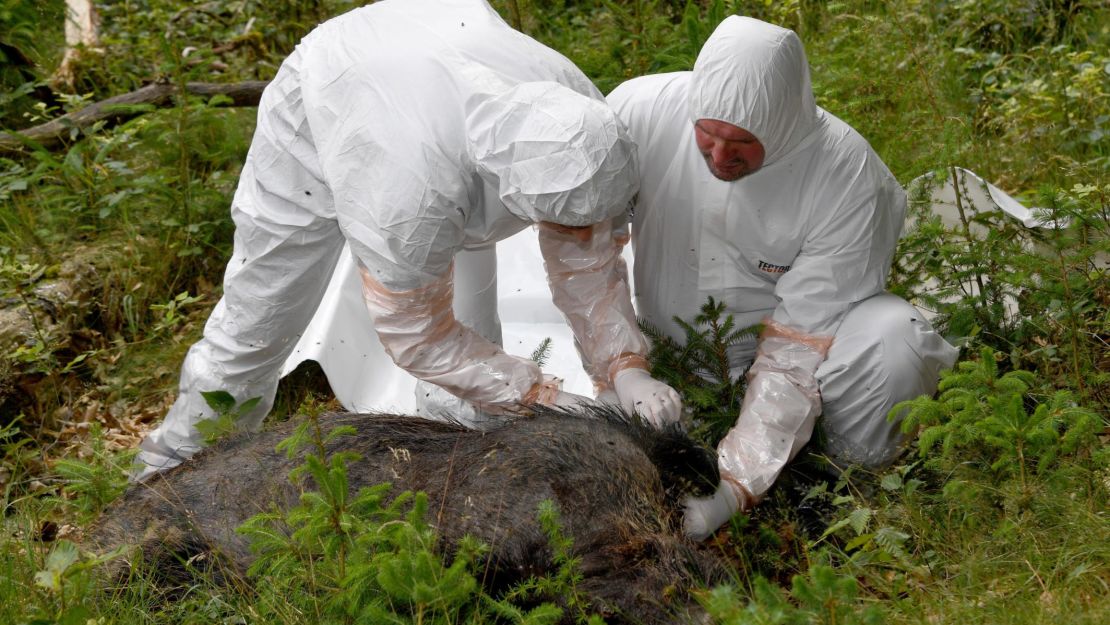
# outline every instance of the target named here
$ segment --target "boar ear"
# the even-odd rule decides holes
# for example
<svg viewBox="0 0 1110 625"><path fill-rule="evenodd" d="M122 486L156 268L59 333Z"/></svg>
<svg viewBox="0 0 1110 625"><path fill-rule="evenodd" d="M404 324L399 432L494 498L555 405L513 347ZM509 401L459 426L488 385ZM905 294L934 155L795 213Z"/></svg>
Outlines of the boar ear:
<svg viewBox="0 0 1110 625"><path fill-rule="evenodd" d="M664 488L669 498L679 500L687 495L706 496L713 494L719 482L719 474L716 454L711 450L695 442L682 432L674 429L656 433L650 446L645 450L658 471Z"/></svg>

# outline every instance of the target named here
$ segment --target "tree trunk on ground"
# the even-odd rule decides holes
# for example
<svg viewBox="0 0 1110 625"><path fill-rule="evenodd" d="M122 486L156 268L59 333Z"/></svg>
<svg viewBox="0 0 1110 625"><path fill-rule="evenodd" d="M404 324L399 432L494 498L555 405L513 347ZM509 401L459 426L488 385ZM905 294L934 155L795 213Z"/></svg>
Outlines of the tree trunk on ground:
<svg viewBox="0 0 1110 625"><path fill-rule="evenodd" d="M183 90L176 84L161 82L151 84L132 92L104 100L46 123L13 133L0 132L0 155L17 153L27 150L26 144L28 140L48 149L64 146L68 141L73 128L85 129L100 121L117 124L147 112L140 105L163 107L174 106L174 96L184 94L202 96L224 95L231 99L230 106L256 106L268 81L247 81L239 83L213 83L191 82L185 84Z"/></svg>

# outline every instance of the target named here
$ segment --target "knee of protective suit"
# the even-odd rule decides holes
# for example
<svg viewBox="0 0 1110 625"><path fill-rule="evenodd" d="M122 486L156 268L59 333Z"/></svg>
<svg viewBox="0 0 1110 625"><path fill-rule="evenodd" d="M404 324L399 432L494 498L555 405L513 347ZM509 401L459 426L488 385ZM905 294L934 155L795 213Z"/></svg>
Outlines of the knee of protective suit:
<svg viewBox="0 0 1110 625"><path fill-rule="evenodd" d="M891 409L899 402L935 392L940 371L953 365L958 352L940 336L916 308L895 296L884 293L861 303L848 314L837 333L827 358L817 372L823 403L822 427L827 436L826 452L836 461L876 468L887 465L897 457L905 438L900 429L900 419L887 419Z"/></svg>

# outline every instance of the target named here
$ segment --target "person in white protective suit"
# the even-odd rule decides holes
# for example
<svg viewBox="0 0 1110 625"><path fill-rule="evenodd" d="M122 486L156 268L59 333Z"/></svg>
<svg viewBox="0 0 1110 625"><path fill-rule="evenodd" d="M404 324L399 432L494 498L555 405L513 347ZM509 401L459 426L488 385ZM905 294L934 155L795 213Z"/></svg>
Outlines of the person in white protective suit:
<svg viewBox="0 0 1110 625"><path fill-rule="evenodd" d="M567 58L509 27L484 0L385 0L329 20L303 39L261 96L257 127L231 208L236 230L221 299L183 365L178 397L163 422L142 441L137 479L177 464L201 447L195 424L214 415L200 394L222 388L241 402L258 396L262 400L240 420L243 426L256 429L273 404L280 368L313 314L346 241L358 260L367 308L383 347L399 367L495 415L521 415L531 404L570 405L589 400L560 390L532 361L506 354L497 343L458 321L453 314L453 258L463 250L481 249L536 223L553 297L570 322L582 360L598 390L612 389L623 402L660 423L677 418L682 406L674 390L646 374L646 342L636 325L620 250L624 241L611 220L626 213L639 181L634 146L596 88Z"/></svg>
<svg viewBox="0 0 1110 625"><path fill-rule="evenodd" d="M691 319L709 294L725 304L741 327L764 323L760 337L737 346L729 356L735 371L748 370L748 389L737 422L717 447L722 480L715 497L687 499L684 523L689 536L704 539L738 510L747 510L763 497L785 466L809 440L819 414L827 441L825 451L837 465L883 466L893 460L900 450L901 432L886 416L896 402L935 391L940 370L951 366L958 354L911 304L883 291L906 208L905 192L866 141L848 125L815 105L804 48L794 32L750 18L730 16L717 28L700 52L693 71L647 76L626 81L607 97L639 147L642 181L632 219L635 297L639 315L676 338L684 336L672 317Z"/></svg>

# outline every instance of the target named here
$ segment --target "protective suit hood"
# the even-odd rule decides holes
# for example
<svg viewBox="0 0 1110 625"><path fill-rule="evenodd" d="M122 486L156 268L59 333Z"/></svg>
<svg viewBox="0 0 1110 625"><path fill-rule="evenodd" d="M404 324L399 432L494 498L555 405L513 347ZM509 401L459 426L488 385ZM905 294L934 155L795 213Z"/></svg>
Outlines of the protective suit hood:
<svg viewBox="0 0 1110 625"><path fill-rule="evenodd" d="M730 16L719 25L703 47L695 63L689 91L692 120L709 119L723 121L747 130L757 137L766 151L764 166L772 164L787 154L817 127L818 112L812 91L808 64L802 43L793 31L748 17Z"/></svg>
<svg viewBox="0 0 1110 625"><path fill-rule="evenodd" d="M466 122L468 152L482 178L498 189L499 197L511 213L530 222L548 221L567 226L585 226L595 224L623 213L638 188L639 175L635 146L618 118L604 103L584 96L555 82L538 81L518 84L498 94L474 97L468 104Z"/></svg>

